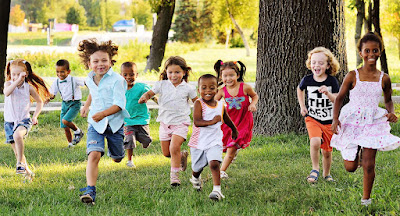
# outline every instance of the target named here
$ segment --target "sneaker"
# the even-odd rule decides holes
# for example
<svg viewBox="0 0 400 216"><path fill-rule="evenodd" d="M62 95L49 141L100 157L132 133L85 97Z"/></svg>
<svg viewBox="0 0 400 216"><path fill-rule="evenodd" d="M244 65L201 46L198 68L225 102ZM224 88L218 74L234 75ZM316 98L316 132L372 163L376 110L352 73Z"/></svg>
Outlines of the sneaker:
<svg viewBox="0 0 400 216"><path fill-rule="evenodd" d="M220 178L223 179L228 179L229 178L228 174L224 171L220 171Z"/></svg>
<svg viewBox="0 0 400 216"><path fill-rule="evenodd" d="M226 197L220 192L218 191L212 191L209 195L209 197L211 200L218 201L222 200L222 199Z"/></svg>
<svg viewBox="0 0 400 216"><path fill-rule="evenodd" d="M361 205L366 206L373 204L372 203L372 202L371 198L367 199L361 199Z"/></svg>
<svg viewBox="0 0 400 216"><path fill-rule="evenodd" d="M136 167L132 161L129 161L125 164L129 167L132 168L136 168Z"/></svg>
<svg viewBox="0 0 400 216"><path fill-rule="evenodd" d="M170 178L170 185L176 187L176 186L180 186L181 183L179 179L178 173L172 173L171 171Z"/></svg>
<svg viewBox="0 0 400 216"><path fill-rule="evenodd" d="M72 148L75 147L74 144L70 143L68 144L68 148Z"/></svg>
<svg viewBox="0 0 400 216"><path fill-rule="evenodd" d="M184 171L186 170L187 166L187 158L189 153L185 150L181 152L181 170Z"/></svg>
<svg viewBox="0 0 400 216"><path fill-rule="evenodd" d="M190 179L191 184L192 182L193 188L195 188L197 190L201 190L202 188L202 183L200 175L199 178L195 178L193 175Z"/></svg>
<svg viewBox="0 0 400 216"><path fill-rule="evenodd" d="M16 166L16 174L26 174L26 165L24 163L18 162Z"/></svg>
<svg viewBox="0 0 400 216"><path fill-rule="evenodd" d="M94 205L95 203L96 191L96 187L94 186L88 186L84 188L82 188L79 190L84 192L84 193L80 195L80 199L83 203L90 204Z"/></svg>
<svg viewBox="0 0 400 216"><path fill-rule="evenodd" d="M77 134L75 132L74 135L74 139L72 140L72 144L75 145L79 143L84 135L84 133L81 129L81 132Z"/></svg>

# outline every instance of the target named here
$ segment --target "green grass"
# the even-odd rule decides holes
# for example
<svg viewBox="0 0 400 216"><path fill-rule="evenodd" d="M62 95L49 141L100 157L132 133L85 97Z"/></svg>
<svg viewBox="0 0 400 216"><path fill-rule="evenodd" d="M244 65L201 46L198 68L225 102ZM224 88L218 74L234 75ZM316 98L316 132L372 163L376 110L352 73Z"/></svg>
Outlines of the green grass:
<svg viewBox="0 0 400 216"><path fill-rule="evenodd" d="M8 33L8 45L47 45L47 32L30 32L28 33ZM53 45L64 46L70 45L71 40L73 35L73 32L54 32L53 35Z"/></svg>
<svg viewBox="0 0 400 216"><path fill-rule="evenodd" d="M201 192L194 191L189 180L191 175L190 169L181 174L182 185L178 188L170 188L169 183L170 160L162 156L158 135L158 125L153 117L151 121L151 135L154 141L148 149L138 148L134 150L136 169L126 168L126 158L119 165L106 156L101 159L99 166L99 175L97 187L98 194L96 205L91 207L81 203L78 197L79 193L78 189L85 186L85 171L86 167L85 140L74 148L67 148L67 142L62 131L59 127L59 112L46 112L39 117L39 125L34 127L25 141L25 155L37 176L32 183L23 183L22 177L15 174L15 158L9 145L0 144L0 206L0 215L19 215L25 213L31 215L80 215L85 214L118 215L122 214L145 215L334 215L338 214L349 215L396 215L400 210L399 198L400 194L400 151L378 152L376 163L376 178L372 194L373 205L367 208L359 206L362 193L362 169L352 173L345 172L339 151L333 151L332 175L338 182L330 183L321 180L315 185L308 184L305 179L311 168L309 153L308 139L306 135L287 134L270 137L256 136L252 141L250 147L240 152L237 159L228 170L230 178L222 181L222 191L227 198L221 202L215 203L207 198L212 189L212 180L209 168L205 168L203 173L204 187ZM78 117L75 122L85 131L87 126L86 120ZM394 134L400 135L400 123L392 126ZM0 142L4 143L4 128L0 125ZM186 141L182 149L188 149ZM156 111L152 111L152 116L156 116ZM4 120L0 113L0 121ZM400 106L395 107L400 112Z"/></svg>

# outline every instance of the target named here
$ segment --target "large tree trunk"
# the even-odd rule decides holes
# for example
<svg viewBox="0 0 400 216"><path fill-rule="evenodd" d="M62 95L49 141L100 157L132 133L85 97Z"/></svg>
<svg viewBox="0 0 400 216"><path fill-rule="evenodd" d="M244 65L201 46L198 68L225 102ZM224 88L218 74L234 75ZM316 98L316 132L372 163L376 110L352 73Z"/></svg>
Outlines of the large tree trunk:
<svg viewBox="0 0 400 216"><path fill-rule="evenodd" d="M293 0L284 1L276 0L260 0L259 29L257 52L257 62L256 91L259 96L258 110L255 114L254 132L258 134L271 135L290 132L304 132L305 128L304 119L301 115L296 94L296 89L302 77L309 73L305 63L308 51L318 46L323 46L330 49L340 62L341 66L338 77L341 81L347 70L347 61L344 31L344 0L305 0L301 1Z"/></svg>
<svg viewBox="0 0 400 216"><path fill-rule="evenodd" d="M163 2L157 13L157 20L153 30L152 41L150 48L150 54L147 60L146 69L145 67L145 72L153 70L159 71L159 66L160 68L162 60L164 57L166 44L168 40L168 33L171 27L172 18L174 13L175 5L175 0L163 0Z"/></svg>
<svg viewBox="0 0 400 216"><path fill-rule="evenodd" d="M241 37L245 47L246 51L246 56L250 56L250 49L249 45L241 28L234 18L234 17L230 9L229 3L228 0L226 0L227 7L228 13L232 21L235 26L236 29L239 33Z"/></svg>
<svg viewBox="0 0 400 216"><path fill-rule="evenodd" d="M374 25L375 31L382 39L382 36L380 26L380 15L379 11L380 5L380 1L378 0L373 0L373 4L372 17L372 24ZM381 65L381 70L388 74L389 74L387 59L386 54L385 48L381 53L380 59Z"/></svg>
<svg viewBox="0 0 400 216"><path fill-rule="evenodd" d="M9 18L11 0L0 0L1 5L0 10L0 94L3 94L3 91L5 79L5 70L7 51L8 30Z"/></svg>
<svg viewBox="0 0 400 216"><path fill-rule="evenodd" d="M365 4L364 0L356 0L355 6L356 6L357 11L357 15L355 31L355 45L356 47L359 40L361 37L362 32L362 28L365 18ZM362 60L359 54L358 49L356 49L356 53L355 53L357 61L356 62L356 67L358 67L358 65L362 64Z"/></svg>

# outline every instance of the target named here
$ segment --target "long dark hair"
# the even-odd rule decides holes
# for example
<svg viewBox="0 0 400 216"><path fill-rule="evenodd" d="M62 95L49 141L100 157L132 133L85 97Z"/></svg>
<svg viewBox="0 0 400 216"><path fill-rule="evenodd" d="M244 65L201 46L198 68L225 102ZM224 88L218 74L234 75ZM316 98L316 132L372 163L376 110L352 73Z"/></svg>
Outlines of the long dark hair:
<svg viewBox="0 0 400 216"><path fill-rule="evenodd" d="M217 78L220 86L221 85L222 85L221 73L224 69L229 68L233 69L237 74L238 76L237 82L242 82L244 81L244 77L246 70L246 66L240 61L233 61L223 62L222 60L218 60L214 65L214 70L215 70L217 74ZM240 69L239 69L238 65L240 65Z"/></svg>

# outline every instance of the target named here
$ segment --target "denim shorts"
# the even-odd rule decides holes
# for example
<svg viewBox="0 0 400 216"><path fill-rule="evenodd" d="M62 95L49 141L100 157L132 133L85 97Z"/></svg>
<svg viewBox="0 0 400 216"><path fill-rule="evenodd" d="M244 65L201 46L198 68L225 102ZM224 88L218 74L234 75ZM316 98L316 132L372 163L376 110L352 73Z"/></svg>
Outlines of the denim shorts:
<svg viewBox="0 0 400 216"><path fill-rule="evenodd" d="M123 125L117 132L113 133L111 128L108 124L106 129L103 134L98 133L90 123L87 134L87 148L86 152L88 155L93 151L101 152L101 156L103 156L105 151L105 139L107 139L108 152L108 156L114 159L120 159L124 158L125 154L124 149L124 134Z"/></svg>
<svg viewBox="0 0 400 216"><path fill-rule="evenodd" d="M4 122L4 127L5 131L6 141L5 143L14 143L14 139L13 136L15 130L20 126L22 126L26 128L27 130L26 134L23 136L25 137L27 136L32 127L32 122L31 118L27 118L17 123L17 124L14 130L14 122Z"/></svg>
<svg viewBox="0 0 400 216"><path fill-rule="evenodd" d="M66 128L67 126L62 123L62 121L63 119L69 122L73 122L72 121L78 114L80 110L81 105L81 101L79 100L72 101L72 100L70 101L63 101L62 104L61 112L60 117L60 127L62 128Z"/></svg>

